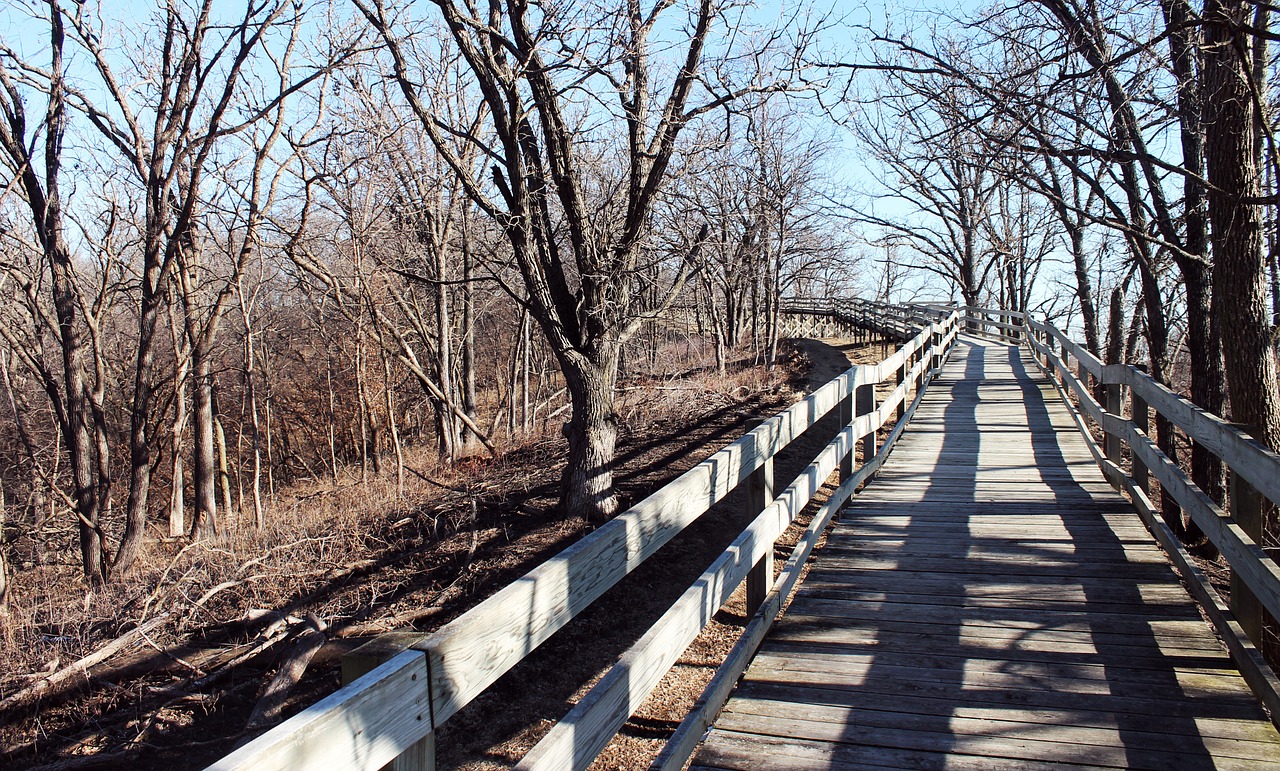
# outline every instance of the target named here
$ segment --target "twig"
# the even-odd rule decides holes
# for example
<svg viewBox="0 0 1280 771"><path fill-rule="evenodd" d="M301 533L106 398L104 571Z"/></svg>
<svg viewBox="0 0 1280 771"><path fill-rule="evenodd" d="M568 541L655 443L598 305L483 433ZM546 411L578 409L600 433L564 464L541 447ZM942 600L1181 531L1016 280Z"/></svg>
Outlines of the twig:
<svg viewBox="0 0 1280 771"><path fill-rule="evenodd" d="M468 495L472 494L468 490L456 487L434 480L410 466L406 464L404 467L420 479L436 487L454 492L464 495Z"/></svg>
<svg viewBox="0 0 1280 771"><path fill-rule="evenodd" d="M143 632L142 638L149 646L162 655L185 667L200 676L204 676L207 673L166 649L161 648Z"/></svg>
<svg viewBox="0 0 1280 771"><path fill-rule="evenodd" d="M242 646L243 653L237 655L206 676L190 682L191 689L201 690L229 674L234 668L271 647L278 642L288 637L290 632L286 629L275 634L263 640L259 643Z"/></svg>

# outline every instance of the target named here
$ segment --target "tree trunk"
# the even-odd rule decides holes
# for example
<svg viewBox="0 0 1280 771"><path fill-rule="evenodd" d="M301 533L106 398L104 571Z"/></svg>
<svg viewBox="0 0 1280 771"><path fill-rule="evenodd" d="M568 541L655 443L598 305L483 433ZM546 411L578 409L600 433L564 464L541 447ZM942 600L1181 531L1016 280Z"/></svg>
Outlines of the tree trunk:
<svg viewBox="0 0 1280 771"><path fill-rule="evenodd" d="M395 412L394 387L389 358L384 350L381 358L383 366L385 405L390 435L396 460L397 494L402 496L404 492L404 471L405 467L402 444Z"/></svg>
<svg viewBox="0 0 1280 771"><path fill-rule="evenodd" d="M233 501L230 481L231 477L228 458L226 434L220 416L216 401L215 402L214 417L215 443L217 454L217 474L218 488L221 495L221 505L225 517L230 518L233 510ZM216 518L210 522L215 533L219 530Z"/></svg>
<svg viewBox="0 0 1280 771"><path fill-rule="evenodd" d="M54 263L54 295L62 345L67 409L65 430L74 487L82 564L86 578L92 586L106 581L106 566L103 556L104 545L98 524L100 503L94 478L94 448L90 433L91 416L88 402L84 363L85 348L82 328L76 318L78 310L71 274L70 261L63 249L62 257Z"/></svg>
<svg viewBox="0 0 1280 771"><path fill-rule="evenodd" d="M444 282L446 278L445 256L442 249L437 249L435 256L435 271L439 281L436 285L435 330L437 339L436 352L436 380L442 393L442 398L436 408L439 436L439 450L441 457L451 462L457 457L458 421L454 419L453 410L456 403L452 355L451 316L449 288Z"/></svg>
<svg viewBox="0 0 1280 771"><path fill-rule="evenodd" d="M1161 384L1168 385L1168 329L1163 301L1157 277L1148 266L1146 255L1136 257L1142 290L1147 330L1150 376ZM1157 413L1155 421L1158 448L1176 464L1179 458L1178 448L1173 425L1163 414ZM1181 537L1185 535L1180 508L1173 496L1162 488L1161 509L1166 523ZM1142 245L1134 244L1141 250Z"/></svg>
<svg viewBox="0 0 1280 771"><path fill-rule="evenodd" d="M1272 312L1272 322L1273 328L1280 329L1280 258L1280 253L1280 239L1276 239L1276 243L1272 248L1269 255L1270 285ZM1280 221L1277 221L1275 227L1280 227ZM1277 337L1277 344L1280 345L1280 337Z"/></svg>
<svg viewBox="0 0 1280 771"><path fill-rule="evenodd" d="M133 377L133 395L130 413L130 484L126 512L126 527L112 567L113 572L120 573L129 567L140 552L145 536L151 478L151 427L154 392L153 374L155 330L164 296L159 290L162 273L161 234L157 232L145 236L149 245L144 254L139 321L139 332ZM148 212L148 229L161 230L157 215ZM156 204L149 199L148 208Z"/></svg>
<svg viewBox="0 0 1280 771"><path fill-rule="evenodd" d="M204 352L193 351L194 358L192 389L192 424L193 429L192 472L194 511L191 527L193 538L202 538L217 531L217 469L212 386L211 364Z"/></svg>
<svg viewBox="0 0 1280 771"><path fill-rule="evenodd" d="M1251 63L1247 55L1252 41L1246 31L1253 5L1247 1L1207 0L1205 11L1206 158L1210 187L1208 202L1214 260L1213 287L1223 346L1232 420L1247 425L1269 448L1280 451L1280 391L1277 384L1277 361L1270 337L1259 207L1241 199L1261 195L1260 182L1255 159L1255 113L1250 80ZM1265 523L1263 532L1273 532L1275 523Z"/></svg>
<svg viewBox="0 0 1280 771"><path fill-rule="evenodd" d="M327 427L328 453L329 466L331 478L337 480L337 464L336 413L336 396L333 381L333 361L326 345L326 379L327 401Z"/></svg>
<svg viewBox="0 0 1280 771"><path fill-rule="evenodd" d="M1108 364L1122 363L1124 354L1125 335L1124 312L1124 292L1121 287L1117 287L1112 290L1109 305L1109 314L1107 343L1103 361Z"/></svg>
<svg viewBox="0 0 1280 771"><path fill-rule="evenodd" d="M171 427L171 490L169 512L169 536L173 538L183 537L186 533L185 522L185 468L183 458L183 436L186 419L186 404L185 387L175 383L175 407L176 415Z"/></svg>
<svg viewBox="0 0 1280 771"><path fill-rule="evenodd" d="M462 291L463 295L461 374L463 394L463 408L468 417L474 421L478 415L475 369L475 357L476 335L475 324L473 259L469 246L469 234L464 216L462 239L463 277ZM460 426L460 437L465 452L475 451L476 440L471 432Z"/></svg>
<svg viewBox="0 0 1280 771"><path fill-rule="evenodd" d="M568 441L568 461L562 477L562 492L567 515L585 518L590 524L602 524L617 512L618 502L613 489L613 464L617 438L617 423L613 400L617 361L617 343L609 342L593 361L576 353L562 356L561 362L572 404L571 420L563 428Z"/></svg>
<svg viewBox="0 0 1280 771"><path fill-rule="evenodd" d="M356 420L358 432L352 431L352 443L358 447L361 466L361 483L368 480L374 445L370 438L370 427L371 415L367 398L364 374L363 318L362 315L356 331L356 353L354 362L356 386Z"/></svg>
<svg viewBox="0 0 1280 771"><path fill-rule="evenodd" d="M532 321L527 312L522 313L521 330L522 339L521 346L522 357L521 366L521 391L522 395L521 410L521 427L525 434L533 430L533 417L531 409L530 377L531 367L531 333ZM539 387L542 385L540 378Z"/></svg>
<svg viewBox="0 0 1280 771"><path fill-rule="evenodd" d="M1215 414L1223 414L1224 394L1220 338L1211 307L1211 271L1208 258L1207 192L1202 177L1204 173L1204 152L1203 93L1201 89L1196 32L1191 22L1195 15L1186 0L1163 0L1173 70L1177 81L1177 106L1184 166L1190 173L1183 177L1185 235L1183 253L1175 255L1186 289L1188 344L1191 364L1190 381L1191 398L1195 404ZM1218 503L1224 502L1225 482L1222 462L1205 447L1195 442L1192 447L1192 476L1197 485ZM1202 541L1203 535L1188 517L1186 525L1188 542Z"/></svg>
<svg viewBox="0 0 1280 771"><path fill-rule="evenodd" d="M242 316L245 324L244 355L243 362L244 394L250 419L250 434L252 457L251 497L253 502L255 527L261 529L266 525L261 495L262 449L261 427L254 366L255 358L250 314L242 301Z"/></svg>
<svg viewBox="0 0 1280 771"><path fill-rule="evenodd" d="M185 428L188 418L188 400L187 393L191 359L183 345L183 337L171 303L168 310L174 357L177 363L177 369L173 381L174 416L170 424L171 477L169 512L169 537L178 538L186 535L184 441Z"/></svg>
<svg viewBox="0 0 1280 771"><path fill-rule="evenodd" d="M67 122L63 61L64 17L56 3L51 3L49 16L51 64L44 120L43 165L30 153L36 139L26 137L27 126L21 111L6 105L6 121L1 135L3 147L19 177L44 259L50 268L50 284L62 357L63 381L60 394L54 383L47 386L59 423L60 433L66 442L72 474L73 494L84 575L90 585L102 584L107 576L98 521L102 503L95 474L95 448L89 432L93 423L87 373L88 341L69 247L65 241L63 212L59 183L63 144ZM8 94L18 99L9 80L5 80ZM43 166L43 180L38 171Z"/></svg>
<svg viewBox="0 0 1280 771"><path fill-rule="evenodd" d="M1187 308L1188 344L1190 356L1190 387L1192 402L1216 415L1223 414L1224 396L1221 345L1219 328L1213 316L1210 295L1211 268L1202 261L1184 266L1183 274ZM1226 484L1223 464L1218 456L1198 442L1193 442L1191 449L1192 477L1197 486L1219 504L1225 502ZM1205 539L1199 527L1187 515L1185 519L1186 537L1189 543L1197 543Z"/></svg>

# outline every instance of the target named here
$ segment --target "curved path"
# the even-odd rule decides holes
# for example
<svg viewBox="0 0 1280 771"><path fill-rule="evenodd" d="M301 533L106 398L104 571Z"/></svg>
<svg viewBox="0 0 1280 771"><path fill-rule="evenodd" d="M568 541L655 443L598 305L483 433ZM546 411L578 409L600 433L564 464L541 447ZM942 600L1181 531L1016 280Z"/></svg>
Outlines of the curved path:
<svg viewBox="0 0 1280 771"><path fill-rule="evenodd" d="M1274 768L1280 761L1280 739L1129 504L1106 484L1057 393L1020 348L965 338L929 390L885 469L844 513L793 602L766 642L693 761L694 769L999 768L1078 766L1151 769Z"/></svg>

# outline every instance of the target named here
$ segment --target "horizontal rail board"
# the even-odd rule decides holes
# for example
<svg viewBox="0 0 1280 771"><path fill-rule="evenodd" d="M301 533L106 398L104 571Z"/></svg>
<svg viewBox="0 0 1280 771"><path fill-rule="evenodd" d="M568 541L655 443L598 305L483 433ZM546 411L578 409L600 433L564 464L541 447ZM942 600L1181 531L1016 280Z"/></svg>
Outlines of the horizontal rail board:
<svg viewBox="0 0 1280 771"><path fill-rule="evenodd" d="M1220 458L1234 471L1242 476L1257 490L1273 502L1280 504L1280 455L1268 449L1232 424L1184 399L1146 374L1124 365L1118 365L1110 378L1104 376L1104 382L1119 382L1129 387L1152 408L1179 427L1193 440Z"/></svg>
<svg viewBox="0 0 1280 771"><path fill-rule="evenodd" d="M1275 616L1280 618L1280 566L1266 556L1260 546L1232 519L1193 483L1178 466L1160 451L1156 443L1126 420L1120 427L1134 454L1140 456L1149 471L1174 498L1200 528L1227 558L1233 570L1255 594L1259 601Z"/></svg>
<svg viewBox="0 0 1280 771"><path fill-rule="evenodd" d="M1099 359L1083 347L1050 324L1039 322L1033 319L1027 319L1028 325L1034 330L1051 337L1068 350L1088 373L1094 377L1101 379L1104 364Z"/></svg>
<svg viewBox="0 0 1280 771"><path fill-rule="evenodd" d="M1128 444L1134 456L1191 517L1193 521L1228 559L1233 569L1273 615L1280 618L1280 566L1266 556L1262 548L1252 539L1170 459L1162 452L1154 441L1131 421L1105 411L1051 349L1032 340L1031 347L1049 358L1058 374L1077 397L1079 407L1109 435L1118 436ZM1143 374L1121 365L1108 365L1103 372L1103 381L1130 384L1142 383L1148 388L1138 393L1159 410L1181 408L1181 421L1167 415L1179 426L1200 418L1206 425L1224 429L1216 435L1220 438L1240 433L1237 429L1195 407ZM1265 449L1249 440L1242 445L1256 454L1246 456L1254 464L1253 471L1274 486L1280 462L1270 460ZM1105 462L1108 477L1113 479L1128 478L1115 464L1099 456L1099 462Z"/></svg>
<svg viewBox="0 0 1280 771"><path fill-rule="evenodd" d="M1022 312L1006 310L985 308L976 306L963 306L960 310L968 314L976 313L988 316L995 316L1022 319L1026 318L1026 314Z"/></svg>
<svg viewBox="0 0 1280 771"><path fill-rule="evenodd" d="M252 769L256 771L301 771L305 769L378 768L390 762L431 731L427 670L425 656L417 651L405 651L275 728L209 766L207 771L229 771L233 769Z"/></svg>
<svg viewBox="0 0 1280 771"><path fill-rule="evenodd" d="M948 346L955 340L957 313L935 324L936 313L907 312L860 301L816 303L817 310L853 316L898 335L905 342L881 365L853 367L694 467L655 493L378 668L214 764L211 768L281 768L380 767L423 739L560 628L822 418L851 402L856 389L898 374L912 360L910 381L898 386L878 411L851 420L838 439L848 449L856 438L876 430L927 368L933 345ZM757 556L772 543L760 540L741 559ZM726 579L737 580L742 566L736 563ZM822 465L839 463L823 454ZM766 539L762 531L742 537ZM781 505L767 510L777 517ZM650 635L668 635L660 627Z"/></svg>
<svg viewBox="0 0 1280 771"><path fill-rule="evenodd" d="M765 552L773 550L773 544L853 447L855 429L847 426L818 456L734 541L704 573L593 688L570 710L516 767L524 770L586 768L633 712L638 709L653 688L734 591Z"/></svg>
<svg viewBox="0 0 1280 771"><path fill-rule="evenodd" d="M924 395L924 390L917 392L914 399L874 457L860 467L856 473L844 481L818 511L798 542L769 594L703 692L695 708L682 722L651 766L658 771L679 771L692 755L703 735L727 701L734 686L745 670L781 611L782 606L797 585L804 566L833 517L856 490L881 468L914 414ZM954 339L954 328L950 336Z"/></svg>
<svg viewBox="0 0 1280 771"><path fill-rule="evenodd" d="M1085 438L1090 451L1109 480L1127 493L1144 524L1182 575L1189 590L1216 629L1249 686L1271 713L1272 721L1280 725L1280 680L1186 550L1148 497L1145 486L1105 456L1083 423L1086 414L1109 436L1128 444L1135 467L1142 478L1153 477L1227 559L1232 571L1274 617L1280 616L1280 568L1232 518L1195 484L1179 466L1161 451L1156 442L1131 420L1105 410L1050 346L1037 341L1034 335L1026 339L1031 349L1045 358L1037 364L1062 381L1051 379L1071 408L1065 387L1075 394L1077 403L1070 411ZM1280 496L1280 457L1223 419L1200 408L1130 365L1104 365L1097 374L1104 385L1128 387L1133 395L1214 454L1273 502ZM1064 337L1054 327L1029 320L1031 327L1060 341Z"/></svg>
<svg viewBox="0 0 1280 771"><path fill-rule="evenodd" d="M773 548L773 543L852 449L854 438L870 434L884 425L905 396L908 388L929 363L925 356L912 369L912 377L904 379L879 409L855 418L818 455L800 475L753 522L661 618L550 731L516 767L528 771L543 769L586 769L647 696L761 557ZM896 374L901 365L888 360L877 365L863 365L851 369L853 387L878 383L889 374ZM900 350L902 362L941 330L933 324ZM935 344L943 350L955 337L953 317L950 332Z"/></svg>

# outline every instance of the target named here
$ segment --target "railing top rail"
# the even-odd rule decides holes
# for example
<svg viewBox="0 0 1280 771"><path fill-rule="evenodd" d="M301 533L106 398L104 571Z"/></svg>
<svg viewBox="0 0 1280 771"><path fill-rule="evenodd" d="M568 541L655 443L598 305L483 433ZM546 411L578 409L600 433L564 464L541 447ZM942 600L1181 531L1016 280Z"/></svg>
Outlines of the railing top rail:
<svg viewBox="0 0 1280 771"><path fill-rule="evenodd" d="M1071 354L1091 376L1101 379L1104 365L1102 361L1085 348L1048 322L1040 322L1029 318L1028 325L1034 330L1052 336L1060 345L1065 347Z"/></svg>
<svg viewBox="0 0 1280 771"><path fill-rule="evenodd" d="M1231 425L1199 408L1130 365L1118 364L1103 366L1099 380L1106 392L1105 407L1086 377L1074 374L1056 344L1058 336L1049 324L1033 325L1025 339L1043 369L1054 376L1065 400L1073 392L1077 406L1071 412L1101 469L1114 485L1127 492L1139 515L1181 573L1186 585L1222 638L1246 681L1280 727L1280 680L1262 656L1256 643L1262 639L1262 609L1280 619L1280 568L1262 547L1261 508L1257 499L1244 491L1250 484L1265 497L1274 495L1280 476L1280 457L1253 441ZM1248 485L1232 485L1229 513L1200 487L1149 435L1150 408L1218 456ZM1233 575L1229 606L1187 552L1172 525L1184 512L1226 559ZM1176 520L1168 520L1172 512L1152 502L1149 480L1155 478L1165 496L1179 507ZM1126 419L1123 414L1123 389L1127 385L1134 399L1134 418ZM1085 419L1091 420L1103 431L1103 448L1093 438ZM1131 467L1127 472L1122 466L1121 444L1129 447Z"/></svg>

